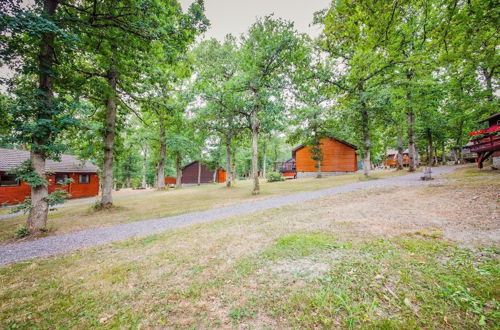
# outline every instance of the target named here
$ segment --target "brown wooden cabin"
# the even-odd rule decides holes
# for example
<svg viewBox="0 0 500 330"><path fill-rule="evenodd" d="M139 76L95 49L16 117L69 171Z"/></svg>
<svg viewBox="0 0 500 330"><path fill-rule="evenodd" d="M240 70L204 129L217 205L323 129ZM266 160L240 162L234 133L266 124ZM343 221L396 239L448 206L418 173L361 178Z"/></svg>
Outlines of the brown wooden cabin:
<svg viewBox="0 0 500 330"><path fill-rule="evenodd" d="M500 111L479 122L481 124L486 124L488 127L484 129L470 133L471 139L471 144L468 144L469 151L477 154L477 162L478 168L483 168L483 162L491 157L495 158L494 163L496 162L496 158L500 157Z"/></svg>
<svg viewBox="0 0 500 330"><path fill-rule="evenodd" d="M320 142L323 155L323 159L321 162L321 171L323 175L331 175L356 172L358 170L357 163L357 155L356 153L357 147L347 142L333 138L322 138ZM316 161L311 158L310 146L300 145L292 150L292 158L285 162L281 163L280 172L284 174L294 173L296 177L302 177L313 176L317 174Z"/></svg>
<svg viewBox="0 0 500 330"><path fill-rule="evenodd" d="M182 175L181 184L197 184L210 183L214 182L221 183L225 182L226 178L226 172L223 168L218 168L216 172L209 169L207 165L202 163L198 161L193 161L182 168ZM176 177L165 177L165 184L176 184Z"/></svg>
<svg viewBox="0 0 500 330"><path fill-rule="evenodd" d="M389 149L386 153L386 158L383 164L387 167L397 167L397 157L398 151L393 149ZM403 151L403 165L404 167L409 166L409 153L408 149L407 149Z"/></svg>
<svg viewBox="0 0 500 330"><path fill-rule="evenodd" d="M97 167L88 162L83 162L71 155L61 155L61 161L46 160L46 173L51 173L48 177L48 191L51 193L57 190L63 190L67 191L71 198L89 197L98 195L99 191L99 178L97 174ZM31 187L25 182L17 179L17 175L9 173L18 167L22 163L30 158L30 152L26 151L0 148L0 204L16 204L22 202L31 195ZM73 179L73 182L66 184L62 184L69 179Z"/></svg>

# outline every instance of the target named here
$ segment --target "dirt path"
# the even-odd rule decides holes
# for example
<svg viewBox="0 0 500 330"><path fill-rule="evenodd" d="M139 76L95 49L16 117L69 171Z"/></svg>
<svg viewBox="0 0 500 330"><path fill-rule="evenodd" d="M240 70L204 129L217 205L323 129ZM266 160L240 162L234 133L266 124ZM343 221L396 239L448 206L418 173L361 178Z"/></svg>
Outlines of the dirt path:
<svg viewBox="0 0 500 330"><path fill-rule="evenodd" d="M421 172L397 177L355 183L337 187L276 197L227 207L163 218L136 222L107 227L88 230L61 235L42 238L34 241L10 244L0 247L0 265L14 262L63 253L85 247L91 247L132 237L152 234L170 229L197 223L210 221L288 205L338 194L360 190L387 187L424 186L431 182L435 184L438 180L424 182L420 180ZM445 166L433 169L433 175L438 179L441 174L450 172L457 167Z"/></svg>

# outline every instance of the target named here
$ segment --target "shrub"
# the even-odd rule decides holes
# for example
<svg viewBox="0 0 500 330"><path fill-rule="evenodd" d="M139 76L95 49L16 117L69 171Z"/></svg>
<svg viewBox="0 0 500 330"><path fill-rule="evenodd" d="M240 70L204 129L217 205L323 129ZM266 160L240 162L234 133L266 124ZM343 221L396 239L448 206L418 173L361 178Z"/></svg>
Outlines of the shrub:
<svg viewBox="0 0 500 330"><path fill-rule="evenodd" d="M18 238L22 238L28 236L29 232L28 228L26 226L22 225L21 225L19 226L18 226L15 233L15 237Z"/></svg>
<svg viewBox="0 0 500 330"><path fill-rule="evenodd" d="M267 182L272 182L283 181L286 179L280 174L282 173L276 172L269 172L267 176Z"/></svg>

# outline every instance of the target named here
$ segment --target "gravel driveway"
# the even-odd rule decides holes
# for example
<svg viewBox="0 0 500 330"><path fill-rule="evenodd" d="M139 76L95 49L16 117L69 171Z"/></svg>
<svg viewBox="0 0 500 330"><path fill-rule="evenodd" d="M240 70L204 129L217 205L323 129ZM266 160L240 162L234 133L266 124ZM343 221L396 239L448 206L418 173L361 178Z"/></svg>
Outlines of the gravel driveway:
<svg viewBox="0 0 500 330"><path fill-rule="evenodd" d="M141 221L113 226L93 229L42 238L33 241L9 244L0 247L0 266L14 262L63 253L84 247L90 247L121 240L132 237L152 234L164 231L169 229L193 224L231 217L256 211L260 211L298 203L331 195L366 189L391 186L405 186L426 185L433 181L424 182L420 180L421 173L418 172L402 176L354 183L336 187L315 191L296 193L253 202L244 203L227 207L150 220ZM454 170L456 166L445 166L432 169L435 177Z"/></svg>

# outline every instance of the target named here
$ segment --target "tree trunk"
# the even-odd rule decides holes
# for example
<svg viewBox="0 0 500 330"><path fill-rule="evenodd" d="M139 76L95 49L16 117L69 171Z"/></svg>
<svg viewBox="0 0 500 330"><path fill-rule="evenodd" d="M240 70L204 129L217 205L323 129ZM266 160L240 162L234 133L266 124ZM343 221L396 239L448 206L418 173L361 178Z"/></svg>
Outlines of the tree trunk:
<svg viewBox="0 0 500 330"><path fill-rule="evenodd" d="M493 102L494 98L493 88L492 83L492 75L488 70L488 68L482 68L482 72L486 83L487 100L490 102Z"/></svg>
<svg viewBox="0 0 500 330"><path fill-rule="evenodd" d="M31 207L26 225L30 233L36 233L46 229L48 210L48 203L46 199L48 195L48 186L46 183L37 187L33 186L31 188ZM45 167L45 159L41 154L31 151L31 162L35 173L44 180L46 180Z"/></svg>
<svg viewBox="0 0 500 330"><path fill-rule="evenodd" d="M409 171L412 172L416 171L416 165L417 163L415 146L414 137L414 114L412 110L410 109L407 114L408 130L408 142L409 164Z"/></svg>
<svg viewBox="0 0 500 330"><path fill-rule="evenodd" d="M198 167L197 182L198 187L201 183L201 161L198 161Z"/></svg>
<svg viewBox="0 0 500 330"><path fill-rule="evenodd" d="M181 155L178 153L177 153L176 158L176 188L181 188L182 186L182 177L181 160L182 162Z"/></svg>
<svg viewBox="0 0 500 330"><path fill-rule="evenodd" d="M403 140L402 135L401 128L398 128L397 147L397 152L398 150L397 157L397 168L398 170L402 170L403 168Z"/></svg>
<svg viewBox="0 0 500 330"><path fill-rule="evenodd" d="M104 158L102 175L103 189L101 199L101 207L108 207L112 206L113 169L114 147L114 142L116 130L116 96L117 72L114 64L110 64L110 67L107 73L108 85L110 89L108 98L106 104L106 129L104 135Z"/></svg>
<svg viewBox="0 0 500 330"><path fill-rule="evenodd" d="M369 117L367 107L364 101L361 102L362 118L363 145L364 156L363 159L363 173L366 177L370 174L371 162L370 157L371 159L370 151L371 147L371 143L369 131Z"/></svg>
<svg viewBox="0 0 500 330"><path fill-rule="evenodd" d="M53 105L53 79L51 72L53 69L55 55L54 50L54 34L50 32L42 34L39 55L39 71L38 75L39 81L39 88L42 92L40 96L41 106L45 109L41 109L38 119L52 119L45 107L50 109ZM26 225L30 233L35 233L46 229L48 210L48 203L46 198L48 195L48 186L46 183L36 187L31 186L31 207ZM46 180L45 167L45 155L34 147L29 154L34 171L41 179ZM59 2L55 0L46 0L43 4L43 15L49 18L54 16ZM43 138L35 137L32 141L35 146L44 145L49 142Z"/></svg>
<svg viewBox="0 0 500 330"><path fill-rule="evenodd" d="M262 169L263 167L262 176L264 178L266 178L267 172L267 144L266 139L264 139L263 148L263 164Z"/></svg>
<svg viewBox="0 0 500 330"><path fill-rule="evenodd" d="M252 167L253 187L252 194L256 195L260 193L259 181L258 160L258 142L259 128L260 124L257 117L258 113L258 106L254 106L251 115L252 140Z"/></svg>
<svg viewBox="0 0 500 330"><path fill-rule="evenodd" d="M433 150L433 145L432 134L429 128L427 128L426 133L427 133L428 145L428 166L431 167L433 166L434 157Z"/></svg>
<svg viewBox="0 0 500 330"><path fill-rule="evenodd" d="M232 184L231 175L231 139L230 137L226 137L226 176L225 183L226 187L230 188Z"/></svg>
<svg viewBox="0 0 500 330"><path fill-rule="evenodd" d="M442 165L446 165L446 161L445 148L445 144L443 141L442 148Z"/></svg>
<svg viewBox="0 0 500 330"><path fill-rule="evenodd" d="M143 151L144 155L143 156L143 161L142 180L141 184L142 188L146 188L147 184L146 182L147 174L147 161L148 147L149 146L145 145Z"/></svg>
<svg viewBox="0 0 500 330"><path fill-rule="evenodd" d="M159 117L160 140L160 152L159 159L157 167L157 190L165 190L165 175L164 173L166 157L166 141L165 122L165 118Z"/></svg>
<svg viewBox="0 0 500 330"><path fill-rule="evenodd" d="M322 178L321 164L321 160L318 160L317 163L317 173L316 178Z"/></svg>
<svg viewBox="0 0 500 330"><path fill-rule="evenodd" d="M410 89L410 82L413 76L412 72L408 70L406 73L406 75L408 82L408 88L406 94L407 108L408 106L407 112L408 134L408 141L409 163L409 171L412 172L416 171L417 163L417 158L415 146L414 127L414 122L415 122L413 109L412 106L412 97Z"/></svg>

